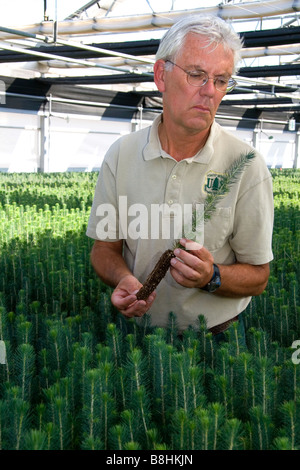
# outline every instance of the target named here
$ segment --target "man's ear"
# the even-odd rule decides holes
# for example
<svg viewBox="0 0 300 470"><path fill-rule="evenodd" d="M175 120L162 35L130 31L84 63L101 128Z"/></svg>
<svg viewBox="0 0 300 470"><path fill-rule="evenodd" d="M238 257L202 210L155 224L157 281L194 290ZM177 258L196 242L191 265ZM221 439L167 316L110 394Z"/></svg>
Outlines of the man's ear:
<svg viewBox="0 0 300 470"><path fill-rule="evenodd" d="M157 60L159 61L156 61L153 68L154 72L154 81L157 87L157 88L160 92L164 92L165 90L165 61L161 59Z"/></svg>

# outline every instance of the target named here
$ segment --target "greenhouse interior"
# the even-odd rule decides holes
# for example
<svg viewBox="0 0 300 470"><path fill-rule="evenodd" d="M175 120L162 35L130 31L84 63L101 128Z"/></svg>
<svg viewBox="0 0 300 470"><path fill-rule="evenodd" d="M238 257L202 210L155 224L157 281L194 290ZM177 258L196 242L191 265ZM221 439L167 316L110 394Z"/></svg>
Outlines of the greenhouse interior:
<svg viewBox="0 0 300 470"><path fill-rule="evenodd" d="M294 0L89 0L11 0L2 5L0 21L0 450L21 451L97 450L102 465L201 465L202 451L281 451L300 450L300 19L300 1ZM203 198L204 234L211 233L207 244L189 252L172 237L167 238L169 263L156 293L167 296L163 310L169 311L166 325L152 324L151 313L144 312L140 323L113 300L114 287L130 276L111 283L107 271L114 279L116 257L106 254L102 237L86 236L96 190L115 180L102 164L111 147L145 134L163 110L163 97L154 83L155 56L164 33L183 18L193 14L216 16L229 23L244 41L234 90L217 89L218 78L214 76L213 91L225 94L215 116L214 128L224 129L229 141L251 150L235 161L231 144L221 149L234 161L230 167L212 168L188 173L196 184L182 184L190 198ZM124 153L118 161L118 184L126 183L126 196L156 198L161 185L143 181L138 171L131 186ZM209 327L204 307L215 301L222 316L228 302L237 303L247 295L250 301L243 311L223 322L222 338ZM155 249L162 240L154 240L151 250L139 240L120 239L113 246L133 253L138 245L145 278L159 253ZM190 275L189 266L205 252L214 273L208 284L188 284L180 270ZM242 283L252 269L269 277L259 290L235 292L234 285ZM249 259L234 257L221 262L215 257L225 246L214 248L211 243L220 235L227 247L241 246ZM199 301L193 311L195 322L182 331L177 322L185 313L187 292L193 292ZM198 157L176 162L160 153L158 161L189 170L199 164ZM163 170L155 173L158 180L164 177L172 189L181 183L171 168L168 179ZM222 286L227 263L241 275ZM178 273L175 265L175 245L183 261ZM260 254L259 261L253 261L253 246ZM137 232L141 225L139 215L133 220ZM242 193L241 182L252 189ZM168 204L174 203L163 186ZM100 248L95 269L95 247ZM190 85L191 72L187 73L186 87ZM237 222L230 227L232 211ZM131 306L148 304L135 300ZM144 278L139 277L138 285L143 287ZM102 167L105 178L98 177Z"/></svg>
<svg viewBox="0 0 300 470"><path fill-rule="evenodd" d="M160 95L154 84L152 68L159 41L165 31L181 17L194 13L213 14L230 21L236 31L242 35L244 43L235 90L223 99L216 117L219 122L261 151L270 168L299 168L299 47L300 37L299 14L292 0L242 2L238 1L208 2L208 7L199 7L199 1L164 1L131 0L77 2L79 7L65 17L59 15L61 4L72 5L68 2L35 1L35 23L24 25L15 21L13 16L8 24L0 25L0 117L0 172L39 172L90 171L98 169L105 153L112 142L122 135L149 125L162 108Z"/></svg>

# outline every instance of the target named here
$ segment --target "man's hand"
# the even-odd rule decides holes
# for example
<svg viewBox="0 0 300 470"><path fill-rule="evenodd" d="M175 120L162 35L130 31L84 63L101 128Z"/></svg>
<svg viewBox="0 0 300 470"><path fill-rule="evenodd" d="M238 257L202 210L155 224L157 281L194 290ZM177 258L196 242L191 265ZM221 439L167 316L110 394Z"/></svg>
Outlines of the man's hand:
<svg viewBox="0 0 300 470"><path fill-rule="evenodd" d="M180 242L182 246L186 247L187 251L179 248L174 250L176 257L171 260L171 267L170 272L174 279L182 286L192 288L200 288L206 285L211 279L213 275L213 264L214 260L212 254L204 247L196 243L186 239L181 239Z"/></svg>
<svg viewBox="0 0 300 470"><path fill-rule="evenodd" d="M113 292L111 299L113 304L124 316L129 317L141 317L148 311L155 299L156 293L152 293L146 301L142 300L138 301L136 297L136 294L142 285L133 275L128 274L122 278L118 284Z"/></svg>
<svg viewBox="0 0 300 470"><path fill-rule="evenodd" d="M173 251L177 258L171 259L171 274L176 281L183 286L191 288L201 288L207 284L211 279L213 275L213 267L214 259L211 253L206 249L186 239L181 239L180 242L187 250L177 249ZM230 265L222 265L218 264L220 271L222 282L220 288L216 291L216 295L220 295L232 298L240 297L255 296L260 295L266 287L268 281L270 270L269 263L258 265L237 262Z"/></svg>

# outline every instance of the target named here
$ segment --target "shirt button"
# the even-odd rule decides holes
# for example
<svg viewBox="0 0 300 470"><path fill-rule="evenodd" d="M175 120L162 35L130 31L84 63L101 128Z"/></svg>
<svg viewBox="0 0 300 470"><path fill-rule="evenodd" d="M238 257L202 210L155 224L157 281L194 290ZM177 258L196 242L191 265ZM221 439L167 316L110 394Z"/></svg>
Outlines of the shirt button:
<svg viewBox="0 0 300 470"><path fill-rule="evenodd" d="M174 175L173 173L172 178L174 181L177 177L177 175L175 174Z"/></svg>
<svg viewBox="0 0 300 470"><path fill-rule="evenodd" d="M173 204L173 200L170 199L168 202L169 205L172 205Z"/></svg>

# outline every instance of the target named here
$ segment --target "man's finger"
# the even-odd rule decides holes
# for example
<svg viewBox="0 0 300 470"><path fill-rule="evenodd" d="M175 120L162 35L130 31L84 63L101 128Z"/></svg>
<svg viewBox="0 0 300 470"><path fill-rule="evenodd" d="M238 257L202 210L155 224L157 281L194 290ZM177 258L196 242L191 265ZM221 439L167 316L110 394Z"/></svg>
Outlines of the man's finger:
<svg viewBox="0 0 300 470"><path fill-rule="evenodd" d="M213 258L212 257L211 253L202 245L198 243L188 239L181 239L180 242L183 247L190 253L196 256L202 260L203 261L209 261ZM176 249L174 252L175 256L176 254Z"/></svg>

